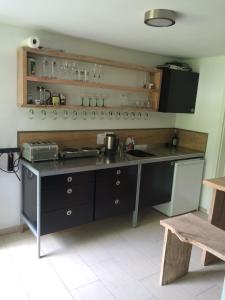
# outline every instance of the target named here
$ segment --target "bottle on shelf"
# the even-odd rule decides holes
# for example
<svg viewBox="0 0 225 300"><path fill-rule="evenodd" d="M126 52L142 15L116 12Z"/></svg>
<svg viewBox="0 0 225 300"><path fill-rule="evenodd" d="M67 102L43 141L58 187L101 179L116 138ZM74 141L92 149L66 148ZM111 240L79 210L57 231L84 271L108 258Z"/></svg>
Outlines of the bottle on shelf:
<svg viewBox="0 0 225 300"><path fill-rule="evenodd" d="M179 138L178 135L177 130L175 130L171 140L171 147L177 148L175 147L177 147L179 142Z"/></svg>

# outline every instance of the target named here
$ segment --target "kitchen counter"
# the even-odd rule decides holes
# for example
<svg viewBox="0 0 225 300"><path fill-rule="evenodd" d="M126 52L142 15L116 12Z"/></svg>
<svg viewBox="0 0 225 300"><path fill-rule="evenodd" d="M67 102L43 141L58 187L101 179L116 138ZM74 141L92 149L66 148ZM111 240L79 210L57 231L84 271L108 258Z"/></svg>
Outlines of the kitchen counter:
<svg viewBox="0 0 225 300"><path fill-rule="evenodd" d="M25 160L22 160L22 164L26 166L29 169L35 174L41 177L62 174L72 173L76 172L87 171L110 168L133 165L145 164L148 163L165 161L172 160L177 160L204 157L204 153L184 148L179 147L175 149L162 146L158 146L156 147L148 147L143 150L153 154L155 156L147 157L137 157L124 153L121 155L116 155L115 157L109 158L104 156L85 158L79 158L66 160L62 160L42 162L30 163Z"/></svg>
<svg viewBox="0 0 225 300"><path fill-rule="evenodd" d="M102 218L109 217L122 213L132 213L132 224L134 228L137 224L139 207L144 207L147 200L151 206L170 201L172 191L173 179L177 176L174 172L175 165L172 161L186 160L181 168L194 164L192 158L204 158L204 153L183 148L171 149L164 146L150 147L146 146L143 150L154 155L149 157L136 157L126 153L110 158L103 156L87 158L79 158L67 160L61 160L31 163L25 160L21 160L22 168L21 172L22 182L22 209L21 213L23 219L37 239L37 253L39 258L41 255L41 235L54 232L94 221ZM152 193L151 199L144 198Z"/></svg>

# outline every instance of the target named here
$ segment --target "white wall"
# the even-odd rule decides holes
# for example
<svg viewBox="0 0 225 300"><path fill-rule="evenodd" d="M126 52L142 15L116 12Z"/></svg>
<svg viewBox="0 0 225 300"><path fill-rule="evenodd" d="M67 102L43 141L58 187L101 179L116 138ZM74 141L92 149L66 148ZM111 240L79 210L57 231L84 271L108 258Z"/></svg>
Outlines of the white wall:
<svg viewBox="0 0 225 300"><path fill-rule="evenodd" d="M63 49L75 53L89 55L151 66L155 66L171 59L169 58L142 52L114 47L81 39L77 39L57 34L40 31L39 32L5 25L0 25L0 35L1 39L0 56L0 148L7 147L14 147L17 143L17 130L51 130L74 129L131 128L159 128L174 127L175 123L175 115L169 114L151 113L151 119L146 121L142 120L126 121L128 120L90 120L86 121L82 120L61 120L49 120L51 119L41 120L36 119L30 120L27 116L26 109L16 107L17 97L17 64L16 51L22 40L31 35L37 35L41 40L43 46L58 49ZM19 183L14 175L1 173L0 174L0 229L14 226L19 224L19 212L20 196ZM0 167L4 166L5 161L0 160Z"/></svg>
<svg viewBox="0 0 225 300"><path fill-rule="evenodd" d="M225 56L218 57L212 57L187 61L192 65L194 69L200 73L197 97L195 114L191 115L183 114L177 114L176 118L175 127L180 128L209 133L206 155L206 159L205 178L212 178L216 176L222 176L224 165L220 166L218 163L219 152L220 154L222 128L225 108ZM208 210L212 194L212 189L204 186L200 205L207 210ZM225 154L221 153L223 159ZM221 162L225 160L221 160Z"/></svg>

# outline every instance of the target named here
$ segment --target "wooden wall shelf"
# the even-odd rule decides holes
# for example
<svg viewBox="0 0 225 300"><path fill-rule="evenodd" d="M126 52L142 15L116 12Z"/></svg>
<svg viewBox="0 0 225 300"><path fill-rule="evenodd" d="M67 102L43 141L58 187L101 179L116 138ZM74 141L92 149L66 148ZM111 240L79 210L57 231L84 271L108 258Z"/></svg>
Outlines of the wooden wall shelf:
<svg viewBox="0 0 225 300"><path fill-rule="evenodd" d="M48 49L34 49L25 47L25 48L18 48L18 106L23 107L31 107L35 108L39 107L46 108L56 106L50 105L28 105L28 83L30 82L44 84L56 84L85 88L106 89L114 91L122 91L130 93L145 94L150 96L151 111L158 111L160 94L161 85L162 71L158 69L132 64L97 58L88 56L66 53L66 52ZM76 80L70 80L58 78L41 77L35 76L30 76L27 71L28 67L28 58L33 57L33 58L41 56L52 57L56 59L65 59L72 60L100 65L106 65L111 67L144 72L148 73L155 88L149 89L141 87L107 83ZM76 105L63 105L64 108L73 109L80 107ZM118 110L123 110L123 107L118 106ZM129 109L134 109L134 106ZM84 109L89 108L85 106ZM114 105L112 109L115 109Z"/></svg>
<svg viewBox="0 0 225 300"><path fill-rule="evenodd" d="M44 83L59 84L84 87L95 88L108 89L113 90L117 90L130 92L139 93L147 93L158 92L158 90L152 89L151 90L144 88L133 87L127 86L118 85L114 85L102 83L98 83L86 81L72 80L59 79L43 77L27 76L26 79L27 81Z"/></svg>

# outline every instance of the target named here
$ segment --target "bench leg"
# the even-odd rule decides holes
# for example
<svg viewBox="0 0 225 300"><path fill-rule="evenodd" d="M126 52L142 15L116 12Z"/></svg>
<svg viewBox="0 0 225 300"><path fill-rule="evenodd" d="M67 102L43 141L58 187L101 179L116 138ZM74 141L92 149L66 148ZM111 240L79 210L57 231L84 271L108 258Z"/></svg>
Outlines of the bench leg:
<svg viewBox="0 0 225 300"><path fill-rule="evenodd" d="M160 285L165 285L172 282L188 273L190 258L192 247L192 245L180 241L176 235L166 228L165 229L164 243L163 250L162 261L161 266Z"/></svg>
<svg viewBox="0 0 225 300"><path fill-rule="evenodd" d="M225 192L217 190L214 190L208 218L208 221L219 228L225 230ZM217 261L220 260L220 259L208 252L203 250L202 258L202 262L205 266Z"/></svg>

